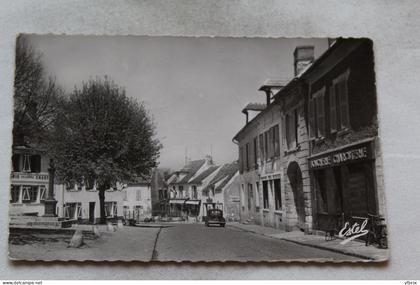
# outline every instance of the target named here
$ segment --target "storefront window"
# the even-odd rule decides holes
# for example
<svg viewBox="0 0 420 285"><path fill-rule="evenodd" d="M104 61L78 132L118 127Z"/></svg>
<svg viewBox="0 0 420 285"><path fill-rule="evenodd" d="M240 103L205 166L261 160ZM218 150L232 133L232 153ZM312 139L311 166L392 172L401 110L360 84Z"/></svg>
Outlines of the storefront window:
<svg viewBox="0 0 420 285"><path fill-rule="evenodd" d="M274 179L274 188L275 206L275 210L280 210L282 208L281 197L281 190L280 179Z"/></svg>

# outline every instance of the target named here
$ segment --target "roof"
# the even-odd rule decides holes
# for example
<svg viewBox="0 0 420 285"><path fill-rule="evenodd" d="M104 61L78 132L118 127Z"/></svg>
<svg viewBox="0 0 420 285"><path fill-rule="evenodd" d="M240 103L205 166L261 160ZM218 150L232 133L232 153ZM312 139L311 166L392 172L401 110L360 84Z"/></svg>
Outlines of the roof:
<svg viewBox="0 0 420 285"><path fill-rule="evenodd" d="M220 182L220 183L215 189L216 192L221 191L223 188L231 179L236 173L239 169L239 166L237 161L228 164L224 164L217 174L215 176L208 184L203 190L206 191L211 187L215 186L216 184Z"/></svg>
<svg viewBox="0 0 420 285"><path fill-rule="evenodd" d="M265 109L266 108L266 104L262 103L249 103L243 108L242 112L249 111L247 110L254 111L261 111Z"/></svg>
<svg viewBox="0 0 420 285"><path fill-rule="evenodd" d="M146 177L136 176L127 183L127 184L132 186L139 185L149 185L151 182L151 177Z"/></svg>
<svg viewBox="0 0 420 285"><path fill-rule="evenodd" d="M304 69L295 77L290 80L284 84L282 89L278 91L272 103L267 106L266 110L269 110L272 105L278 104L276 99L282 95L295 85L296 82L301 79L305 80L308 76L314 69L318 67L336 50L345 43L349 43L354 44L358 41L360 42L367 39L346 39L340 38L335 41L333 45L329 48L320 56L316 59ZM236 140L239 135L255 120L265 112L262 111L250 121L234 136L233 140ZM266 90L262 88L266 85L264 85L258 90ZM268 80L265 82L269 83L273 80Z"/></svg>
<svg viewBox="0 0 420 285"><path fill-rule="evenodd" d="M198 184L202 183L202 181L215 171L220 166L210 166L209 168L205 170L196 177L191 181L189 182L193 184Z"/></svg>
<svg viewBox="0 0 420 285"><path fill-rule="evenodd" d="M289 80L287 79L266 79L262 86L257 90L262 91L264 91L272 89L278 89L283 87L287 84Z"/></svg>
<svg viewBox="0 0 420 285"><path fill-rule="evenodd" d="M170 182L170 184L186 184L196 173L205 163L205 159L201 159L201 160L190 161L189 163L182 168L179 172L183 172L187 174L180 180L175 180L174 182Z"/></svg>

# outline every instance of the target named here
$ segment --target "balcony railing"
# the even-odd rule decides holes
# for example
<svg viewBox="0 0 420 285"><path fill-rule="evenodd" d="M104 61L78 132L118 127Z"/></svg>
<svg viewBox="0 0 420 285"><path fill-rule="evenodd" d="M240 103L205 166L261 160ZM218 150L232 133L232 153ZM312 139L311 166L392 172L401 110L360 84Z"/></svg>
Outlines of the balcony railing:
<svg viewBox="0 0 420 285"><path fill-rule="evenodd" d="M49 175L50 174L41 172L39 173L19 172L13 172L12 171L11 176L12 181L16 181L41 182L45 182L49 180Z"/></svg>

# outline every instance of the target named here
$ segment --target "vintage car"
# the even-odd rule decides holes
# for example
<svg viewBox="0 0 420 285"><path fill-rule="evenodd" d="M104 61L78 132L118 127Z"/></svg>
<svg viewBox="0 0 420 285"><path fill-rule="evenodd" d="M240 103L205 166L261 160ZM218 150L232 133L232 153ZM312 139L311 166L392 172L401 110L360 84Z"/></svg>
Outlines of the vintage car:
<svg viewBox="0 0 420 285"><path fill-rule="evenodd" d="M205 226L207 226L207 227L214 224L218 224L220 226L224 227L226 223L225 219L223 216L223 211L219 209L210 209L207 211L207 215L205 218Z"/></svg>

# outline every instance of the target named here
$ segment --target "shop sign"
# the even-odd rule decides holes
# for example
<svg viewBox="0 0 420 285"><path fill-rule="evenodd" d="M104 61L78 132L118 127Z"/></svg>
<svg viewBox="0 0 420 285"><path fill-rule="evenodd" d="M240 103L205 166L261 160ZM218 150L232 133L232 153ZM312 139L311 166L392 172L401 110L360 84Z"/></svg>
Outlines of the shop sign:
<svg viewBox="0 0 420 285"><path fill-rule="evenodd" d="M357 146L350 149L346 149L341 151L334 152L314 159L310 159L310 166L312 169L317 168L321 168L334 166L350 162L367 159L370 157L368 144L363 146Z"/></svg>

